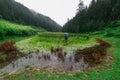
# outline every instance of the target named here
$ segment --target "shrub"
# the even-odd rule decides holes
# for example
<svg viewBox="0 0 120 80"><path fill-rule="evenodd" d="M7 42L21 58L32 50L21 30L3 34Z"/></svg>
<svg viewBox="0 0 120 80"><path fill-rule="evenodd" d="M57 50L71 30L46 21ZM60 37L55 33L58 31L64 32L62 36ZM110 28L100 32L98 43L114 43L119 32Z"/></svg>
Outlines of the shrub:
<svg viewBox="0 0 120 80"><path fill-rule="evenodd" d="M1 51L6 53L11 51L15 51L16 49L13 44L15 43L12 41L7 41L5 42L0 45L0 49Z"/></svg>
<svg viewBox="0 0 120 80"><path fill-rule="evenodd" d="M119 38L120 38L120 33L118 33L114 35L114 37Z"/></svg>
<svg viewBox="0 0 120 80"><path fill-rule="evenodd" d="M0 15L0 19L2 19L2 15Z"/></svg>
<svg viewBox="0 0 120 80"><path fill-rule="evenodd" d="M3 39L6 33L4 33L6 32L0 29L0 39Z"/></svg>
<svg viewBox="0 0 120 80"><path fill-rule="evenodd" d="M114 35L115 34L111 32L107 32L103 35L106 37L113 37Z"/></svg>

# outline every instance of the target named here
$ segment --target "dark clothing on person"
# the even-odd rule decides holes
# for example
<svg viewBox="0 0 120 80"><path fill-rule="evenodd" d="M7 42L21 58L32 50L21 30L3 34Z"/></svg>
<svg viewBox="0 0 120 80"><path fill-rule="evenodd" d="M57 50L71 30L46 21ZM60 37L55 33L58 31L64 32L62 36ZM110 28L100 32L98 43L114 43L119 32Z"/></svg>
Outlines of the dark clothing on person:
<svg viewBox="0 0 120 80"><path fill-rule="evenodd" d="M67 38L69 37L65 37L65 40L69 39Z"/></svg>
<svg viewBox="0 0 120 80"><path fill-rule="evenodd" d="M68 37L68 33L64 33L65 44L66 42L67 44Z"/></svg>

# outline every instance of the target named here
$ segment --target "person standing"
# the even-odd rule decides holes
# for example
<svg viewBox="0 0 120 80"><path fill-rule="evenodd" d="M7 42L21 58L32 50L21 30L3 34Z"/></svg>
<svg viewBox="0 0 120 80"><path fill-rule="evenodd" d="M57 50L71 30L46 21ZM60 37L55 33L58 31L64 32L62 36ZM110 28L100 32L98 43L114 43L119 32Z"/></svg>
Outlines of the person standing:
<svg viewBox="0 0 120 80"><path fill-rule="evenodd" d="M64 33L64 39L66 45L68 42L68 33Z"/></svg>

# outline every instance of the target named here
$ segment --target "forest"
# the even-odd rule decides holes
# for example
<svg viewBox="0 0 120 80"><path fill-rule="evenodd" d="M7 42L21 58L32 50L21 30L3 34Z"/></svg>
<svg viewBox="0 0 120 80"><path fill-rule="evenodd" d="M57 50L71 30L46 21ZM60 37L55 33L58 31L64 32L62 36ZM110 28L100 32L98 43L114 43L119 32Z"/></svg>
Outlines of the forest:
<svg viewBox="0 0 120 80"><path fill-rule="evenodd" d="M80 0L80 2L78 6L79 8L77 10L76 16L67 22L63 27L62 31L66 32L79 33L89 32L101 30L105 29L107 27L113 27L115 26L110 26L111 21L112 22L117 23L117 19L118 21L120 18L120 0L92 0L92 1L89 6L85 6L82 0Z"/></svg>

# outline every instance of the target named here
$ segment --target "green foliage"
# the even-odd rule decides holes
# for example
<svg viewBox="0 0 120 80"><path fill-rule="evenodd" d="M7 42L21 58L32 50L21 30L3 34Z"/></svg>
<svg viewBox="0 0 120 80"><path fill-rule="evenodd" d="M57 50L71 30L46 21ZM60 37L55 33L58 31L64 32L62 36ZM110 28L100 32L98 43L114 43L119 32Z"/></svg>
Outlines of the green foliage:
<svg viewBox="0 0 120 80"><path fill-rule="evenodd" d="M120 38L120 22L119 21L115 21L113 22L109 25L110 27L111 28L107 28L104 32L105 32L104 36L107 37L111 37ZM114 28L113 29L113 27L114 27Z"/></svg>
<svg viewBox="0 0 120 80"><path fill-rule="evenodd" d="M0 20L2 18L1 14L0 16Z"/></svg>
<svg viewBox="0 0 120 80"><path fill-rule="evenodd" d="M114 34L110 32L106 32L105 35L107 37L113 37L114 35Z"/></svg>
<svg viewBox="0 0 120 80"><path fill-rule="evenodd" d="M29 26L27 26L19 25L8 22L9 21L0 20L0 39L4 38L6 36L28 36L36 34L39 30L40 32L40 30L35 29ZM43 31L42 28L41 31Z"/></svg>
<svg viewBox="0 0 120 80"><path fill-rule="evenodd" d="M120 27L120 20L115 20L117 21L114 21L110 23L109 23L108 27L113 27L111 28Z"/></svg>
<svg viewBox="0 0 120 80"><path fill-rule="evenodd" d="M79 10L74 18L73 18L66 23L63 27L62 31L67 32L73 32L75 33L88 32L102 30L113 21L118 20L120 19L120 0L92 0L92 1L89 6L90 7L85 7L83 4L83 2L81 6L79 6L78 10ZM112 27L120 25L117 23L119 22L115 22L112 24L117 24L113 26L111 25Z"/></svg>
<svg viewBox="0 0 120 80"><path fill-rule="evenodd" d="M6 34L4 30L0 29L0 39L3 39L5 35Z"/></svg>

